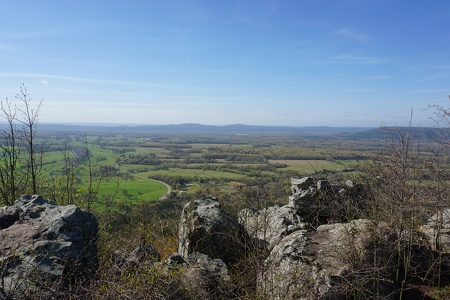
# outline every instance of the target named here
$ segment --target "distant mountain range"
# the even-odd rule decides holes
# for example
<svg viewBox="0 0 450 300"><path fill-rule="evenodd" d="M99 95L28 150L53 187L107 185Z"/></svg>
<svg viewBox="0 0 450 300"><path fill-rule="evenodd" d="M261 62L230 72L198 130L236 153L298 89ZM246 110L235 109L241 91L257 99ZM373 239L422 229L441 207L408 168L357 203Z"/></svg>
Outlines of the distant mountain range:
<svg viewBox="0 0 450 300"><path fill-rule="evenodd" d="M339 127L317 126L292 127L286 126L263 126L236 124L220 126L210 125L206 125L190 123L184 124L160 125L77 125L43 124L38 124L39 130L61 132L61 131L70 132L125 133L209 133L232 134L314 134L312 135L325 134L349 133L364 132L373 128L367 127Z"/></svg>
<svg viewBox="0 0 450 300"><path fill-rule="evenodd" d="M400 134L406 135L409 129L412 140L435 139L442 139L443 135L450 136L450 128L419 127L381 127L368 130L349 133L350 134L340 134L341 136L352 139L384 139L389 138L392 136L397 136Z"/></svg>
<svg viewBox="0 0 450 300"><path fill-rule="evenodd" d="M384 139L390 135L390 131L396 133L401 132L405 133L408 129L407 127L386 127L382 128L358 127L344 127L310 126L295 127L283 126L263 126L236 124L220 126L189 123L183 124L161 125L74 125L49 124L40 123L38 126L38 131L47 132L62 133L113 134L146 134L144 133L155 134L228 134L239 135L262 134L299 135L335 135L344 139ZM412 127L411 132L414 139L433 138L439 137L442 130L450 130L427 127ZM0 123L0 128L7 126Z"/></svg>

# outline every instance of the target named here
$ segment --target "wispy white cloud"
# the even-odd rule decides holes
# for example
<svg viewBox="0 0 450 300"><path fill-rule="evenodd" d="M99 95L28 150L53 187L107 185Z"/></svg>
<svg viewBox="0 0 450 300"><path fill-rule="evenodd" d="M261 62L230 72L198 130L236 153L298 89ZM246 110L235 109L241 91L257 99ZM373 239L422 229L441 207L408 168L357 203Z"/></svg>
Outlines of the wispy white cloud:
<svg viewBox="0 0 450 300"><path fill-rule="evenodd" d="M232 75L240 73L242 73L243 72L237 69L206 69L186 68L165 68L164 71L184 72L202 73L209 74L215 74Z"/></svg>
<svg viewBox="0 0 450 300"><path fill-rule="evenodd" d="M445 94L449 93L449 90L447 89L419 89L421 90L417 90L414 92L421 93L434 93Z"/></svg>
<svg viewBox="0 0 450 300"><path fill-rule="evenodd" d="M383 100L383 103L426 103L430 100L426 99L413 99L410 98L406 99L391 99ZM408 92L407 90L406 92Z"/></svg>
<svg viewBox="0 0 450 300"><path fill-rule="evenodd" d="M356 32L354 30L347 28L343 28L345 29L340 29L335 31L334 33L339 36L349 39L355 40L359 42L365 42L369 40L369 38L367 35Z"/></svg>
<svg viewBox="0 0 450 300"><path fill-rule="evenodd" d="M0 44L0 50L11 50L15 48L16 47L10 44Z"/></svg>
<svg viewBox="0 0 450 300"><path fill-rule="evenodd" d="M76 77L47 74L33 73L0 73L0 77L11 77L34 78L43 78L60 80L64 81L68 81L110 85L118 85L140 87L165 88L183 90L191 92L200 92L217 91L230 90L230 88L218 87L199 87L187 85L175 85L159 83L154 83L135 81L118 80L100 79L85 77ZM229 75L235 74L239 71L229 70L218 70L196 69L165 69L171 71L180 71L184 70L188 72L192 72L218 74L224 74ZM39 82L44 85L49 86L49 81L43 79Z"/></svg>
<svg viewBox="0 0 450 300"><path fill-rule="evenodd" d="M449 77L449 75L445 73L437 73L421 79L417 81L420 82L425 82L438 81Z"/></svg>
<svg viewBox="0 0 450 300"><path fill-rule="evenodd" d="M351 54L347 54L343 53L345 54L340 54L329 57L330 60L341 63L356 64L370 65L377 64L381 64L386 62L386 58L375 57L371 56L363 56Z"/></svg>
<svg viewBox="0 0 450 300"><path fill-rule="evenodd" d="M252 26L259 27L269 27L270 24L267 19L278 12L278 1L266 1L254 2L258 4L249 5L250 2L242 1L238 1L237 4L238 4L237 9L229 21L229 23L244 23Z"/></svg>
<svg viewBox="0 0 450 300"><path fill-rule="evenodd" d="M343 0L345 1L341 1L343 5L350 7L364 6L370 4L375 3L380 1L378 0Z"/></svg>
<svg viewBox="0 0 450 300"><path fill-rule="evenodd" d="M0 77L13 77L46 78L61 80L72 81L77 81L82 82L103 84L122 85L134 86L151 87L155 87L178 88L188 88L188 86L184 86L170 85L155 83L149 83L133 81L112 80L104 79L98 79L86 77L76 77L56 75L49 74L31 73L0 73Z"/></svg>
<svg viewBox="0 0 450 300"><path fill-rule="evenodd" d="M210 95L201 93L197 94L187 93L179 94L159 93L145 92L122 91L103 89L69 89L65 88L56 90L61 94L56 99L64 99L65 102L70 102L75 98L77 102L90 103L103 103L107 100L108 104L115 103L125 103L132 106L144 103L152 103L153 105L174 107L189 106L210 106L211 104L224 103L232 104L233 103L241 103L245 101L246 97L228 96L216 96L214 93Z"/></svg>
<svg viewBox="0 0 450 300"><path fill-rule="evenodd" d="M374 75L369 77L370 79L379 80L384 80L389 79L392 77L388 75Z"/></svg>
<svg viewBox="0 0 450 300"><path fill-rule="evenodd" d="M442 70L449 70L450 68L450 64L442 64L438 65L435 65L430 67L431 69Z"/></svg>
<svg viewBox="0 0 450 300"><path fill-rule="evenodd" d="M27 39L40 38L50 36L60 36L67 35L71 33L72 32L66 29L62 30L63 29L49 29L47 30L33 30L25 31L27 30L21 31L0 31L0 33L3 39L14 40L23 39Z"/></svg>
<svg viewBox="0 0 450 300"><path fill-rule="evenodd" d="M350 93L373 93L378 91L377 89L369 88L353 88L351 89L342 89L337 91L337 92Z"/></svg>

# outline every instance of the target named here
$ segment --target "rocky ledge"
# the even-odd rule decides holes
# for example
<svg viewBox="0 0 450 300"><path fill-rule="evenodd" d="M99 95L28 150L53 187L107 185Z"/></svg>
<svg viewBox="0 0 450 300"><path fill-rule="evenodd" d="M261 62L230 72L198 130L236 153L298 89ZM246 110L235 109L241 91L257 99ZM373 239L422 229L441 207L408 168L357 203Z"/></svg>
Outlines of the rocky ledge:
<svg viewBox="0 0 450 300"><path fill-rule="evenodd" d="M236 217L226 212L216 199L211 197L192 201L185 205L179 221L179 251L161 263L159 253L150 245L142 244L129 253L118 250L113 255L114 273L139 267L152 268L162 274L170 275L177 274L176 299L218 299L239 298L245 289L250 289L256 294L268 299L345 299L349 297L364 299L427 299L419 287L450 282L450 215L448 207L435 211L411 228L394 227L395 222L356 218L351 220L348 207L361 211L370 201L370 192L364 186L348 182L339 188L324 181L307 177L292 180L292 194L287 205L269 207L259 210L245 208ZM60 206L39 196L24 196L12 206L0 208L0 270L2 277L0 284L0 298L18 299L35 291L49 290L50 297L57 297L58 291L87 280L97 267L97 247L95 243L98 231L97 221L92 214L74 206ZM235 276L246 277L246 286L236 286Z"/></svg>
<svg viewBox="0 0 450 300"><path fill-rule="evenodd" d="M0 298L17 295L27 295L32 296L34 290L40 290L44 287L56 294L58 290L67 287L72 282L79 282L87 279L92 272L97 266L97 246L95 242L98 232L98 224L94 215L73 205L65 206L58 206L53 202L36 195L31 196L25 195L14 203L14 206L0 207L0 271L2 275L2 280L0 286Z"/></svg>

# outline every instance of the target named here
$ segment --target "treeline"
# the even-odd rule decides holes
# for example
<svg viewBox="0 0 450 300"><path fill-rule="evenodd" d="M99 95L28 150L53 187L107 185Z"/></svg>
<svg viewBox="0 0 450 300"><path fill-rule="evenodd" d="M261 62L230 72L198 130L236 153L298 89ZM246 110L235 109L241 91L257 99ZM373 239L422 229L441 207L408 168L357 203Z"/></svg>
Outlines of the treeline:
<svg viewBox="0 0 450 300"><path fill-rule="evenodd" d="M155 174L150 176L148 178L162 181L170 185L175 189L179 190L187 187L188 184L192 184L196 183L201 184L205 184L209 183L220 184L232 181L232 179L224 177L210 177L212 176L207 177L194 175L190 176L176 175Z"/></svg>
<svg viewBox="0 0 450 300"><path fill-rule="evenodd" d="M142 154L137 154L129 157L125 159L120 163L125 164L147 165L158 166L164 163L168 163L165 160L158 158L153 154L146 155Z"/></svg>
<svg viewBox="0 0 450 300"><path fill-rule="evenodd" d="M158 146L165 150L169 151L168 157L159 157L153 153L149 154L134 153L123 159L121 163L128 164L135 164L159 166L163 166L167 163L172 164L173 162L189 164L196 163L217 163L230 162L238 164L269 164L269 160L327 160L331 161L344 160L366 160L370 158L367 154L353 151L348 151L328 149L318 149L305 147L291 146L282 147L266 146L254 146L250 145L242 146L222 145L205 146L205 148L193 147L193 145L177 144L179 145L162 143ZM134 148L128 147L122 150L110 148L112 151L123 154L133 152ZM152 146L156 146L153 141Z"/></svg>

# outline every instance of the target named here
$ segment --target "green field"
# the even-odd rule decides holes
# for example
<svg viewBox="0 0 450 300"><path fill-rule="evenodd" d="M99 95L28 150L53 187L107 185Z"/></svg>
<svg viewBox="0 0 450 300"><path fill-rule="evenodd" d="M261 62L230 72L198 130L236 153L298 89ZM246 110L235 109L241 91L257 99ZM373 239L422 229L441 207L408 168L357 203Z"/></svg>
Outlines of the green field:
<svg viewBox="0 0 450 300"><path fill-rule="evenodd" d="M327 170L334 171L342 171L350 166L356 162L350 161L344 163L340 162L321 160L269 160L269 162L275 164L275 163L288 165L286 168L279 168L285 170L291 170L309 174L319 171Z"/></svg>
<svg viewBox="0 0 450 300"><path fill-rule="evenodd" d="M73 172L78 179L76 186L82 196L88 189L89 167L93 175L92 181L95 192L95 203L101 207L108 203L120 207L144 201L152 201L162 198L167 192L167 187L163 184L149 179L161 180L171 185L173 197L181 192L194 193L202 189L219 192L218 186L231 191L235 185L249 180L257 181L261 178L272 181L285 181L292 176L305 176L322 172L331 173L353 172L355 167L359 165L370 152L352 149L352 144L347 144L348 149L342 148L342 143L336 143L333 139L327 140L327 148L321 147L325 140L287 137L274 135L262 137L208 136L194 135L168 136L145 134L141 136L107 135L97 134L93 136L78 134L72 134L58 138L52 138L52 148L44 156L43 171L50 181L59 178L63 183L67 172ZM77 157L74 153L84 153L80 149L89 149L90 161L84 157ZM219 139L221 143L208 141L214 141Z"/></svg>
<svg viewBox="0 0 450 300"><path fill-rule="evenodd" d="M167 170L160 170L150 171L138 173L139 175L144 176L150 178L155 175L161 175L184 176L195 176L207 178L207 177L218 178L226 178L235 180L239 180L245 177L244 175L240 175L228 172L211 171L207 170L204 171L199 169L188 169L174 168L170 168Z"/></svg>
<svg viewBox="0 0 450 300"><path fill-rule="evenodd" d="M125 181L123 180L119 181L109 180L102 181L97 192L101 196L98 200L97 204L104 204L111 200L114 196L114 205L135 204L144 201L151 201L160 199L168 192L167 187L163 184L149 179L136 176L132 176L131 178Z"/></svg>

